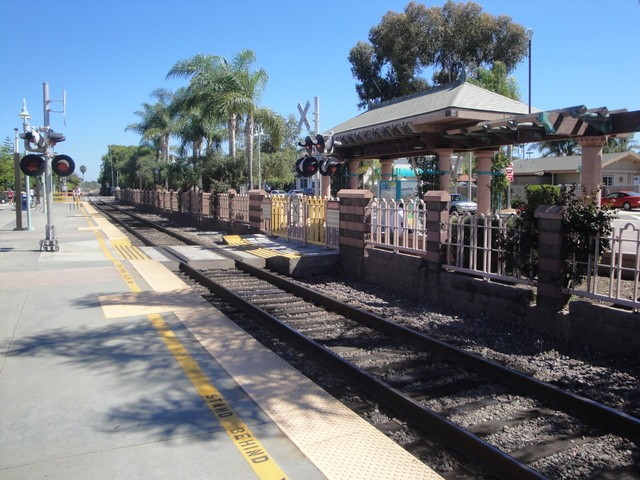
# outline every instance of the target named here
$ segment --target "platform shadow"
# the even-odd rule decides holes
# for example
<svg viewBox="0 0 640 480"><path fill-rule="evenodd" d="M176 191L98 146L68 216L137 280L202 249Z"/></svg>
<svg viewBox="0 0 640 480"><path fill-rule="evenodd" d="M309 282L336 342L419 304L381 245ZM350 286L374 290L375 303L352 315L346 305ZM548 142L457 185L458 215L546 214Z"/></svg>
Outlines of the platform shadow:
<svg viewBox="0 0 640 480"><path fill-rule="evenodd" d="M3 355L14 359L27 358L43 358L51 364L54 376L56 367L72 366L89 372L94 377L104 377L107 385L118 384L118 389L111 394L122 395L122 402L102 413L97 425L107 433L116 434L125 430L144 435L150 439L164 441L172 439L183 442L209 441L212 433L225 435L217 419L165 345L146 315L118 319L87 324L42 330L35 334L14 338ZM269 418L252 400L239 393L240 387L227 375L219 375L223 368L206 351L184 326L173 317L170 327L179 336L212 384L228 397L230 407L257 434L263 431L273 433ZM320 404L313 398L292 394L269 398L275 392L294 392L298 388L281 375L279 364L275 362L272 366L263 367L263 376L252 380L251 388L269 403L273 401L288 402L300 409L321 415L336 414ZM86 297L75 302L81 307L95 306L96 298ZM246 341L233 339L243 352L255 341L249 337ZM224 354L233 356L234 352L228 351Z"/></svg>

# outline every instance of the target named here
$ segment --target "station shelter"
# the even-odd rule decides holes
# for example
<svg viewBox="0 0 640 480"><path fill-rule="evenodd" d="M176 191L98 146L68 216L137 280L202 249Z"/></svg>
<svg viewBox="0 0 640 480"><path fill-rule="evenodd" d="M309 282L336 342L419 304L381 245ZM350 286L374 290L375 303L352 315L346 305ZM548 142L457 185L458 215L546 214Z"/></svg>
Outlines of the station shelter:
<svg viewBox="0 0 640 480"><path fill-rule="evenodd" d="M478 213L491 213L491 160L501 146L569 139L577 141L582 146L581 165L583 192L597 192L598 202L600 195L599 190L602 179L602 148L609 137L625 136L640 130L640 111L615 110L610 112L606 107L590 109L583 105L543 111L462 80L452 83L436 87L421 93L378 104L366 111L332 128L330 132L336 142L333 155L349 169L349 189L358 189L358 168L363 159L378 159L381 163L381 181L391 181L393 163L397 158L434 155L438 158L439 189L448 192L452 174L452 158L462 152L473 152L477 161L476 177L478 204ZM329 180L323 178L322 195L328 195Z"/></svg>

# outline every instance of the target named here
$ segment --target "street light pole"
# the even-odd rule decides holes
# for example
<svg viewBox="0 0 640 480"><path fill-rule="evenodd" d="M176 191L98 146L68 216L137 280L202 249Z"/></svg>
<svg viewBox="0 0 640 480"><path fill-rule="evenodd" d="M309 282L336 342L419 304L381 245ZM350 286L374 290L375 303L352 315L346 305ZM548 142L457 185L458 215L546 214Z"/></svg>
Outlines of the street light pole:
<svg viewBox="0 0 640 480"><path fill-rule="evenodd" d="M27 225L25 228L27 230L33 230L32 224L31 209L31 193L30 180L28 175L25 175L25 189L27 201L26 203ZM31 118L27 110L26 103L26 99L23 99L23 107L19 115L23 121L23 132L26 132L29 126L28 121Z"/></svg>
<svg viewBox="0 0 640 480"><path fill-rule="evenodd" d="M111 155L110 146L108 146L108 154L110 162L111 170L111 177L110 194L113 194L115 185L114 184L114 177L113 160Z"/></svg>
<svg viewBox="0 0 640 480"><path fill-rule="evenodd" d="M532 62L531 60L532 40L533 30L528 28L526 32L528 39L528 103L529 101L528 108L528 113L531 113L531 66Z"/></svg>
<svg viewBox="0 0 640 480"><path fill-rule="evenodd" d="M262 189L262 185L261 162L261 136L265 134L264 133L261 126L258 123L258 130L259 131L254 134L254 138L258 136L258 189Z"/></svg>
<svg viewBox="0 0 640 480"><path fill-rule="evenodd" d="M14 230L22 230L22 212L21 207L20 184L20 166L19 139L18 130L17 128L13 129L15 134L14 145L14 202L16 213L16 226Z"/></svg>

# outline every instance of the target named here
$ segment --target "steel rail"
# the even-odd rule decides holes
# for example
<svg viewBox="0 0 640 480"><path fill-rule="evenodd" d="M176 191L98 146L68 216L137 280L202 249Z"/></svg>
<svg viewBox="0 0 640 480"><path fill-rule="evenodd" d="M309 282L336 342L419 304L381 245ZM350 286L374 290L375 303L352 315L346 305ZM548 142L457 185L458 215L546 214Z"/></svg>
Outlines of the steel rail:
<svg viewBox="0 0 640 480"><path fill-rule="evenodd" d="M181 241L187 245L201 245L196 241L179 233L178 233L140 216L122 209L117 206L102 202L102 204L107 205L112 208L137 220L138 221L158 230ZM100 209L116 221L142 241L146 242L137 231L128 227L121 221L105 210ZM157 246L151 243L144 243L150 246Z"/></svg>

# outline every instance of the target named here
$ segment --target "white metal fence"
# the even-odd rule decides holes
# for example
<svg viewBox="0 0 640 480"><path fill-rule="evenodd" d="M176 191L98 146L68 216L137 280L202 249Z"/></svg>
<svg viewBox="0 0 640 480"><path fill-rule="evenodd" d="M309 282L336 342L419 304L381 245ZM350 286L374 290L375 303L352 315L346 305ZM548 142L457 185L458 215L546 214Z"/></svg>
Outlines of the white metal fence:
<svg viewBox="0 0 640 480"><path fill-rule="evenodd" d="M635 312L640 311L639 287L640 275L640 228L632 223L628 223L621 227L614 227L610 236L604 237L597 237L590 239L590 253L587 262L572 261L572 275L573 280L566 290L568 294L631 308ZM601 258L598 254L602 242L608 243L607 251ZM574 280L581 277L581 273L585 276L582 281Z"/></svg>
<svg viewBox="0 0 640 480"><path fill-rule="evenodd" d="M522 232L516 229L509 229L509 222L513 221L514 216L492 215L488 216L482 215L465 214L461 216L454 215L450 219L448 227L448 241L445 268L488 279L500 280L515 283L531 285L535 283L523 270L522 266L531 264L531 250L526 250L509 254L505 249L505 240L508 234L512 235L510 240L513 245L524 245L521 241L529 232Z"/></svg>
<svg viewBox="0 0 640 480"><path fill-rule="evenodd" d="M400 201L381 199L373 199L371 206L371 239L369 243L373 246L398 251L420 254L426 252L426 208L423 200L418 201L412 200L407 203Z"/></svg>
<svg viewBox="0 0 640 480"><path fill-rule="evenodd" d="M517 215L494 215L488 216L467 214L462 216L452 215L446 227L448 235L444 268L489 280L502 281L511 284L524 284L533 286L537 284L537 263L533 247L536 243L537 231L520 231L511 225ZM589 239L591 252L586 262L580 262L568 258L569 275L573 279L565 290L568 294L628 308L640 313L640 223L630 223L614 228L610 237ZM412 201L407 204L390 200L374 199L371 204L371 233L368 246L423 256L426 250L426 211L424 203ZM602 242L607 242L608 246L602 256L597 255ZM513 250L519 252L507 254L505 242L510 242Z"/></svg>
<svg viewBox="0 0 640 480"><path fill-rule="evenodd" d="M448 239L445 268L488 279L501 280L512 283L531 284L535 283L518 266L531 263L529 258L508 258L501 243L507 233L507 226L512 217L494 215L490 216L465 214L461 216L452 215L447 226ZM368 244L375 247L411 254L422 255L426 252L427 236L426 226L427 222L427 212L423 200L406 202L382 199L374 199L371 204L371 235ZM516 243L519 232L514 232ZM528 251L523 255L530 256Z"/></svg>

